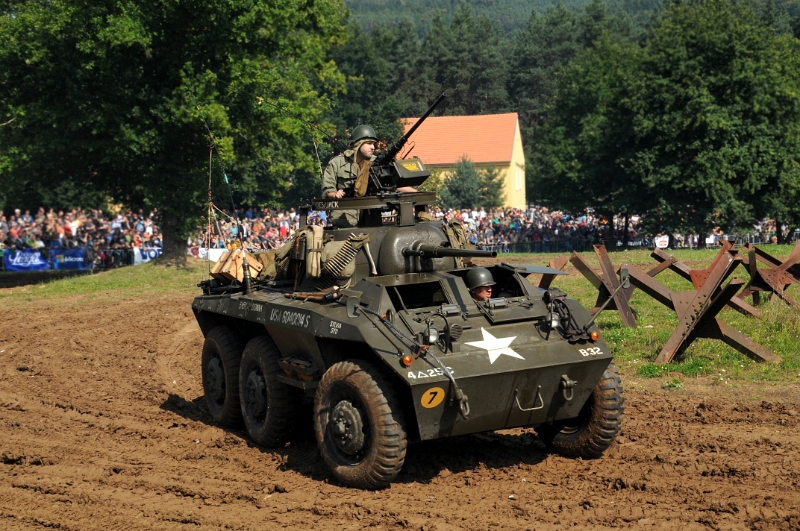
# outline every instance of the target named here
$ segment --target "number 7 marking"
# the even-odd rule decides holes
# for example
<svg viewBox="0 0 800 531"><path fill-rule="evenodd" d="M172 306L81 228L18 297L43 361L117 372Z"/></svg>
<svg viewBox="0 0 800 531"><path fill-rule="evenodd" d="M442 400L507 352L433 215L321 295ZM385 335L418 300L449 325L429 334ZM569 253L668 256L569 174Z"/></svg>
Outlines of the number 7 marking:
<svg viewBox="0 0 800 531"><path fill-rule="evenodd" d="M421 397L420 404L425 408L430 409L435 407L442 403L445 396L445 393L443 389L439 387L434 387L427 390L423 393Z"/></svg>

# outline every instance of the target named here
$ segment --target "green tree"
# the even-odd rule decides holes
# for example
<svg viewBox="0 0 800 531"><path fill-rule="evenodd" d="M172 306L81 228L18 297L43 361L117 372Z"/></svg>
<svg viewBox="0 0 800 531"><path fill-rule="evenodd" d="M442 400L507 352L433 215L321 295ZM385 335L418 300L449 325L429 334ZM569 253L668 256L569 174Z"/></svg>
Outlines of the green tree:
<svg viewBox="0 0 800 531"><path fill-rule="evenodd" d="M465 156L455 164L453 172L446 176L440 194L441 203L443 208L452 208L456 209L471 208L480 204L481 194L481 177L479 172L474 163L473 163Z"/></svg>
<svg viewBox="0 0 800 531"><path fill-rule="evenodd" d="M631 22L622 11L611 16L605 3L600 0L593 0L581 11L570 10L561 2L548 8L543 16L532 12L525 31L519 33L514 39L510 55L508 90L512 110L519 113L520 127L527 158L527 195L532 198L538 193L534 187L535 175L542 173L536 166L540 129L549 119L549 112L565 68L581 51L594 48L596 43L605 33L622 42L632 41L635 33Z"/></svg>
<svg viewBox="0 0 800 531"><path fill-rule="evenodd" d="M531 181L533 193L529 197L535 202L575 212L589 206L607 216L628 209L646 208L645 198L632 175L629 161L635 148L631 99L640 79L640 53L637 46L619 41L610 35L605 35L591 48L578 55L563 72L556 97L549 108L550 119L542 128Z"/></svg>
<svg viewBox="0 0 800 531"><path fill-rule="evenodd" d="M482 206L489 208L503 206L504 197L502 191L503 182L501 170L494 166L490 166L484 169L480 169L464 155L455 165L452 172L442 179L436 174L431 177L436 181L427 186L424 190L438 191L441 205L445 208L453 208L458 209Z"/></svg>
<svg viewBox="0 0 800 531"><path fill-rule="evenodd" d="M785 5L779 5L773 0L767 0L760 17L766 24L773 29L776 35L793 35L792 20Z"/></svg>
<svg viewBox="0 0 800 531"><path fill-rule="evenodd" d="M656 203L651 219L660 218L665 229L673 230L683 225L703 235L715 224L727 229L737 225L750 226L755 219L764 216L790 214L774 212L780 202L797 203L800 111L800 51L797 40L777 35L747 4L728 0L712 0L704 2L677 2L668 8L645 47L642 65L643 76L636 102L635 132L638 148L631 161L633 173L646 185Z"/></svg>
<svg viewBox="0 0 800 531"><path fill-rule="evenodd" d="M4 1L0 22L0 123L11 122L0 128L0 174L5 184L46 187L61 182L102 192L114 201L132 207L158 208L166 249L174 247L205 211L209 141L201 118L208 121L238 199L245 201L277 201L286 190L296 169L315 171L307 121L317 121L330 104L319 92L339 90L343 80L332 62L326 59L327 49L343 41L341 0L279 3L256 0L214 2L205 0L158 3L124 0L99 3L86 0ZM218 185L215 192L221 205L227 205L227 194Z"/></svg>
<svg viewBox="0 0 800 531"><path fill-rule="evenodd" d="M531 15L526 30L518 34L513 43L508 87L511 103L519 115L521 132L524 139L530 143L534 137L534 127L541 122L547 106L554 98L560 72L579 50L576 38L578 31L578 22L576 14L559 2L556 6L548 8L544 16L538 14L534 11Z"/></svg>
<svg viewBox="0 0 800 531"><path fill-rule="evenodd" d="M408 75L417 56L418 44L408 23L402 23L392 30L380 25L370 33L362 31L358 25L350 23L348 30L352 36L345 44L332 50L330 56L346 79L345 90L333 100L331 110L326 116L336 124L339 138L347 139L349 130L361 123L366 123L374 127L378 136L392 141L402 134L402 128L398 121L407 102L398 91L398 86Z"/></svg>
<svg viewBox="0 0 800 531"><path fill-rule="evenodd" d="M504 197L502 189L503 185L503 175L501 170L494 166L490 166L479 171L480 181L480 191L478 203L473 206L482 206L488 208L495 208L504 206Z"/></svg>
<svg viewBox="0 0 800 531"><path fill-rule="evenodd" d="M797 40L776 34L748 5L726 0L677 2L668 7L642 50L606 37L574 60L560 81L551 116L540 137L534 194L550 205L572 210L589 204L603 212L646 212L651 231L692 231L703 235L716 224L728 229L768 216L797 224L798 182L800 107L800 51Z"/></svg>
<svg viewBox="0 0 800 531"><path fill-rule="evenodd" d="M420 116L440 93L446 91L448 96L444 113L450 115L481 114L503 111L508 107L506 87L507 70L506 51L491 20L473 15L470 6L459 2L449 27L440 16L434 20L431 29L423 39L413 75L407 76L399 85L400 96L410 103L403 111L406 116Z"/></svg>

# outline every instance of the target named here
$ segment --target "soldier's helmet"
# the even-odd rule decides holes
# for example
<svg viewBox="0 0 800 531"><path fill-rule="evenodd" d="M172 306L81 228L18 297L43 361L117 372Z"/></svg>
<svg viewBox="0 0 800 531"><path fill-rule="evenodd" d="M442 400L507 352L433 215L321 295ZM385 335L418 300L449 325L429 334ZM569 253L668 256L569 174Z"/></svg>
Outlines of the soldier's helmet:
<svg viewBox="0 0 800 531"><path fill-rule="evenodd" d="M469 271L465 277L465 284L470 291L478 287L487 286L491 286L495 284L493 277L490 271L483 267L475 267Z"/></svg>
<svg viewBox="0 0 800 531"><path fill-rule="evenodd" d="M351 143L355 144L357 142L361 140L369 140L377 142L377 136L374 129L371 126L362 124L355 127L352 133L351 138Z"/></svg>

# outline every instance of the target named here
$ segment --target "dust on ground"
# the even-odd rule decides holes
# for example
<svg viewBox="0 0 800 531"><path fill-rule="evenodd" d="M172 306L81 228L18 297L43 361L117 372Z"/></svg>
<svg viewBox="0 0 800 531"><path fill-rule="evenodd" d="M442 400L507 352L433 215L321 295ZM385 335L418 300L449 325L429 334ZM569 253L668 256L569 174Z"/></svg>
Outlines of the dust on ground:
<svg viewBox="0 0 800 531"><path fill-rule="evenodd" d="M76 296L10 306L0 316L0 529L54 528L68 530L225 528L230 529L415 529L419 530L492 529L713 529L800 530L800 441L797 434L800 405L800 392L794 388L761 386L716 386L701 380L688 380L684 389L664 392L654 381L626 377L626 415L620 437L601 459L586 461L548 455L532 429L522 429L468 436L411 445L400 478L385 491L366 492L341 486L330 476L318 453L309 427L282 450L268 450L251 445L243 431L228 431L212 424L203 400L199 361L203 338L190 310L192 294L152 297Z"/></svg>

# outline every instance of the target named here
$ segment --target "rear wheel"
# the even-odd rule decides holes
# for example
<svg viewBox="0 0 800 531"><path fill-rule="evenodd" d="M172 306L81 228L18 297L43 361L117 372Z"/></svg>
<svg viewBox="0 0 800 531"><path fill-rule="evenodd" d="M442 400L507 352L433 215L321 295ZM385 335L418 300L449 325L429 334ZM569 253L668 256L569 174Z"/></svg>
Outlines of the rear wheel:
<svg viewBox="0 0 800 531"><path fill-rule="evenodd" d="M209 411L213 420L227 427L237 427L241 425L241 415L239 403L239 367L242 354L242 343L235 330L227 326L216 326L206 337L203 348L202 357L202 376L204 392Z"/></svg>
<svg viewBox="0 0 800 531"><path fill-rule="evenodd" d="M257 444L274 447L282 445L288 440L297 419L302 397L301 390L278 381L277 376L283 372L279 365L280 353L273 340L267 336L258 336L250 341L245 347L240 366L239 387L242 416L250 438Z"/></svg>
<svg viewBox="0 0 800 531"><path fill-rule="evenodd" d="M404 462L407 442L404 418L398 401L389 383L377 368L361 359L335 363L323 375L316 395L314 413L314 425L317 442L325 463L340 482L348 486L366 489L378 489L387 487L398 475Z"/></svg>
<svg viewBox="0 0 800 531"><path fill-rule="evenodd" d="M610 446L619 433L624 411L624 400L621 380L612 362L604 372L578 417L540 426L536 430L549 449L565 456L587 458L598 458Z"/></svg>

